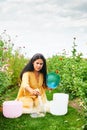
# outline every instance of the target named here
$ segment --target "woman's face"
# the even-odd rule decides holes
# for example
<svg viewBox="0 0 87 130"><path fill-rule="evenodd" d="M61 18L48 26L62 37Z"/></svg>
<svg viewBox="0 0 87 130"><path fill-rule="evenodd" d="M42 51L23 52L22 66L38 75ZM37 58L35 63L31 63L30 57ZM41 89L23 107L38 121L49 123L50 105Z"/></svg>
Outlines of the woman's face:
<svg viewBox="0 0 87 130"><path fill-rule="evenodd" d="M43 65L43 60L42 59L38 59L33 62L34 70L36 71L40 71L42 69Z"/></svg>

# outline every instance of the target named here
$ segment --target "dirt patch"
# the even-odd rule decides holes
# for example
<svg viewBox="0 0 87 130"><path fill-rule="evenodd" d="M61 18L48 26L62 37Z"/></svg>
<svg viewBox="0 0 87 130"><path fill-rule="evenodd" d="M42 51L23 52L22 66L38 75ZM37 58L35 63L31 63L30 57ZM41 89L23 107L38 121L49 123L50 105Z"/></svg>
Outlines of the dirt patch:
<svg viewBox="0 0 87 130"><path fill-rule="evenodd" d="M79 112L83 111L82 110L82 106L83 102L79 99L77 97L76 99L69 101L69 106L73 107L74 108Z"/></svg>
<svg viewBox="0 0 87 130"><path fill-rule="evenodd" d="M0 112L2 112L2 107L0 107Z"/></svg>

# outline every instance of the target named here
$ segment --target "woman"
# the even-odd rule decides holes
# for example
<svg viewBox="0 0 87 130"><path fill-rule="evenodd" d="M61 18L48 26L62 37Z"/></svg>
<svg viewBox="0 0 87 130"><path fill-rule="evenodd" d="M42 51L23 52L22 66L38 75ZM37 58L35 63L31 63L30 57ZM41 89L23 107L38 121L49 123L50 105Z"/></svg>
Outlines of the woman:
<svg viewBox="0 0 87 130"><path fill-rule="evenodd" d="M47 71L46 64L46 60L42 54L38 53L34 55L26 66L25 66L20 75L21 83L21 85L17 96L17 100L22 101L23 103L23 113L38 113L42 111L46 111L46 109L44 109L46 104L47 104L47 100L45 92L48 88L46 84L46 79Z"/></svg>

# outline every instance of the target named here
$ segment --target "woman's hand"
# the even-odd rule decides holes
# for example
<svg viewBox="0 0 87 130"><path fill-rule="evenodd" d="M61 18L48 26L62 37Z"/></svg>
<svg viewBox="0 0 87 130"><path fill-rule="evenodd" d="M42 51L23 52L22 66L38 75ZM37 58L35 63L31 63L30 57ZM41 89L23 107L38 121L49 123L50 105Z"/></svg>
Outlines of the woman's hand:
<svg viewBox="0 0 87 130"><path fill-rule="evenodd" d="M40 94L38 87L37 89L33 89L27 84L25 88L25 89L33 95L37 96L41 95Z"/></svg>
<svg viewBox="0 0 87 130"><path fill-rule="evenodd" d="M33 91L33 95L40 96L40 93L38 89L34 89Z"/></svg>
<svg viewBox="0 0 87 130"><path fill-rule="evenodd" d="M32 89L32 87L29 91L32 95L39 96L40 96L40 94L39 89Z"/></svg>
<svg viewBox="0 0 87 130"><path fill-rule="evenodd" d="M47 90L54 90L51 88L47 87Z"/></svg>

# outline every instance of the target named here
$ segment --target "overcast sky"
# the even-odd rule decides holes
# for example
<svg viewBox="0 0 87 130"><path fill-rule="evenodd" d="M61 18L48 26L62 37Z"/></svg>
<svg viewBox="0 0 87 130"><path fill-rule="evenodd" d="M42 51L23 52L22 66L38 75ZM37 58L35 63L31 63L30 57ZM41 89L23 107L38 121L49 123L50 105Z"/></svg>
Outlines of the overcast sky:
<svg viewBox="0 0 87 130"><path fill-rule="evenodd" d="M25 46L25 50L22 51L26 50L27 56L31 57L34 54L38 52L42 53L47 57L54 55L58 53L62 53L64 48L69 55L71 51L73 44L73 37L76 37L76 41L78 53L82 52L85 57L87 57L87 0L0 0L0 33L2 33L5 29L9 35L14 39L14 43L16 47L23 46ZM17 36L16 38L14 37Z"/></svg>

